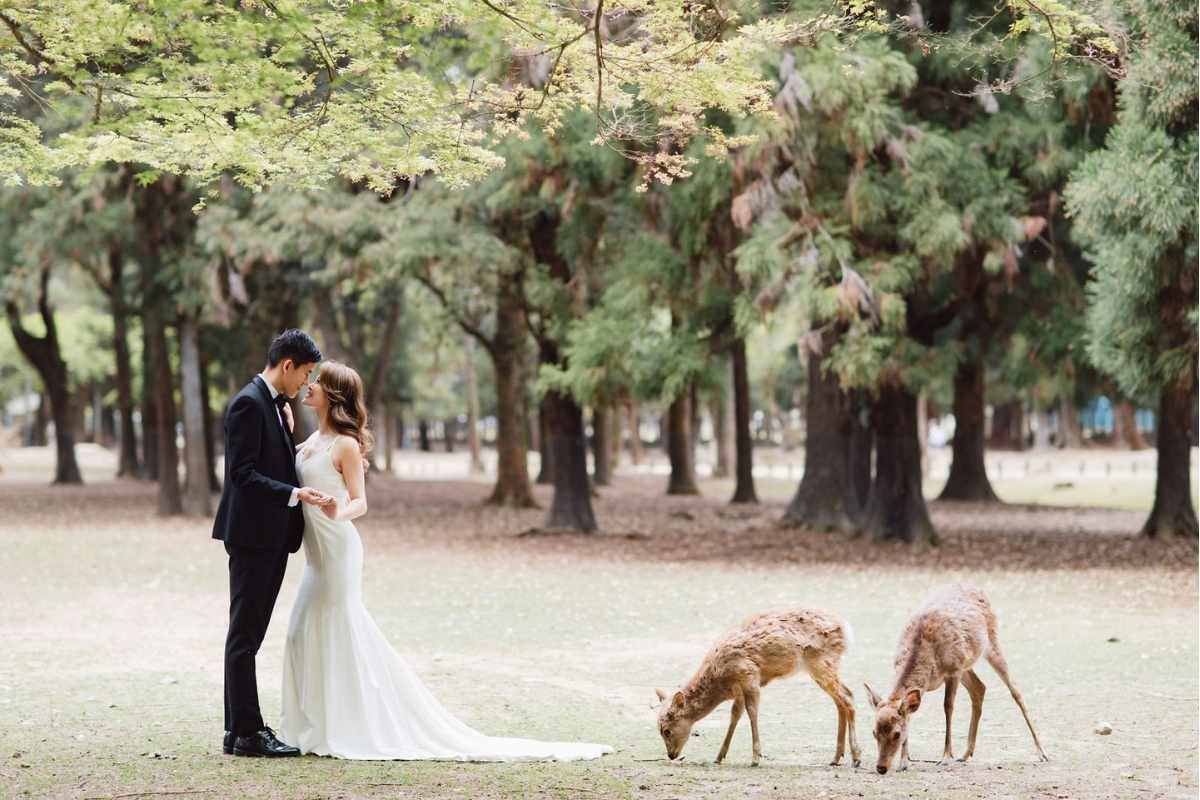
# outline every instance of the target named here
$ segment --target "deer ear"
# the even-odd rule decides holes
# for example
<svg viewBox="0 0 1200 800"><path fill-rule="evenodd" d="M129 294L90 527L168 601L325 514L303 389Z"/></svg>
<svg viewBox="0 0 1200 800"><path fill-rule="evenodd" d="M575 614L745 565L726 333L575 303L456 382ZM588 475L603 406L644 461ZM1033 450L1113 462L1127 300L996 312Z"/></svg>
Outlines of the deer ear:
<svg viewBox="0 0 1200 800"><path fill-rule="evenodd" d="M904 699L903 708L907 714L911 714L917 711L921 705L922 693L919 689L913 689L907 693Z"/></svg>
<svg viewBox="0 0 1200 800"><path fill-rule="evenodd" d="M655 688L655 692L660 702L660 703L666 700L667 696L665 692L661 689Z"/></svg>
<svg viewBox="0 0 1200 800"><path fill-rule="evenodd" d="M682 707L684 703L684 697L681 691L677 691L672 699L672 707L675 708Z"/></svg>
<svg viewBox="0 0 1200 800"><path fill-rule="evenodd" d="M878 708L883 701L866 683L864 683L868 696L870 702L873 708Z"/></svg>

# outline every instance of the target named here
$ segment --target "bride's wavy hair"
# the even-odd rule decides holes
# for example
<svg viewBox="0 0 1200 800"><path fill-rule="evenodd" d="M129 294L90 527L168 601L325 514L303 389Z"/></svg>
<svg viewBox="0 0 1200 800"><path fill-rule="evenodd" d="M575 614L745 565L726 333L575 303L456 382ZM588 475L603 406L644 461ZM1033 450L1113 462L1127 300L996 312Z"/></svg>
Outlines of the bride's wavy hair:
<svg viewBox="0 0 1200 800"><path fill-rule="evenodd" d="M373 437L368 426L368 413L364 400L364 386L360 376L355 370L339 362L329 360L321 363L318 378L328 400L328 423L339 434L352 437L358 442L361 454L365 455L373 447Z"/></svg>

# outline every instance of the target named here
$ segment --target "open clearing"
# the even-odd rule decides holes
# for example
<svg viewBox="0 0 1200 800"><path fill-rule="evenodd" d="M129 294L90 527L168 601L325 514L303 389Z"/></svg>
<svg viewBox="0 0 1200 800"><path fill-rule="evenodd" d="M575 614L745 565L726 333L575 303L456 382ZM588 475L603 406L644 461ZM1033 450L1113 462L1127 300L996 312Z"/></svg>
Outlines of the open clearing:
<svg viewBox="0 0 1200 800"><path fill-rule="evenodd" d="M626 473L595 502L604 534L589 536L516 536L541 524L545 511L485 508L486 483L371 480L371 511L360 523L366 551L364 601L386 635L449 709L488 734L609 742L617 752L596 762L496 764L342 762L312 757L273 762L221 756L221 657L228 605L224 553L206 521L155 518L152 486L92 478L88 486L52 488L9 458L0 482L0 794L17 798L205 797L306 798L646 798L822 797L945 798L1195 798L1198 790L1198 656L1197 549L1195 541L1154 542L1135 538L1144 510L931 504L945 545L920 551L780 528L776 523L795 483L760 480L760 507L728 507L726 483L708 482L701 498L665 498L658 476ZM682 762L668 762L654 726L653 688L682 685L718 632L762 608L797 602L816 604L847 617L856 635L841 672L855 694L863 768L829 767L836 727L835 706L806 676L788 679L764 689L761 716L764 763L751 769L749 724L743 719L725 765L711 764L728 720L727 704L700 723ZM864 680L881 693L891 684L891 651L903 621L934 586L953 581L976 583L988 592L1001 620L1001 639L1051 762L1040 764L1018 710L989 666L979 668L988 692L975 760L938 769L943 731L940 690L927 698L912 725L913 770L878 777ZM283 631L304 557L294 558L258 665L267 720L277 715ZM960 692L955 720L955 753L964 748L970 700Z"/></svg>

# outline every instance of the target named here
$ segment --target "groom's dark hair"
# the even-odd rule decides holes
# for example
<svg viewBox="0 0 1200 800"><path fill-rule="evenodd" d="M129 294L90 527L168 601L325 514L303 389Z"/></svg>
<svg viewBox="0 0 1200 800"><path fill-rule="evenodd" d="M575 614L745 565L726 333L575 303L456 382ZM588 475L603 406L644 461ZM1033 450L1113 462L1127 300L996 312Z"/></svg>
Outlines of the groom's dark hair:
<svg viewBox="0 0 1200 800"><path fill-rule="evenodd" d="M304 332L298 329L290 329L285 331L276 338L269 349L267 359L268 367L272 367L289 358L296 365L316 363L322 359L321 353L312 338Z"/></svg>

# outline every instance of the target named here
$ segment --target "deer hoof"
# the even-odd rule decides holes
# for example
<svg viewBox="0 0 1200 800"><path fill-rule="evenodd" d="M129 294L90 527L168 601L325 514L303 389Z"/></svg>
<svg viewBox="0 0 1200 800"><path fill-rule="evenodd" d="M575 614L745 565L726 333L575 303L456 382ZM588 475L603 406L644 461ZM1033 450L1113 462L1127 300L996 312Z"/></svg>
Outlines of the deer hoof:
<svg viewBox="0 0 1200 800"><path fill-rule="evenodd" d="M937 762L936 766L940 767L944 767L949 766L950 762L945 759L943 759L938 762Z"/></svg>
<svg viewBox="0 0 1200 800"><path fill-rule="evenodd" d="M851 764L853 768L857 768L861 766L861 761L856 758L852 760Z"/></svg>
<svg viewBox="0 0 1200 800"><path fill-rule="evenodd" d="M903 763L899 764L896 768L897 771L907 771L908 767L908 765Z"/></svg>
<svg viewBox="0 0 1200 800"><path fill-rule="evenodd" d="M750 764L751 767L755 767L759 766L759 761L757 760L753 760Z"/></svg>
<svg viewBox="0 0 1200 800"><path fill-rule="evenodd" d="M1048 756L1042 753L1039 757L1039 761L1042 762L1049 762L1050 760Z"/></svg>

